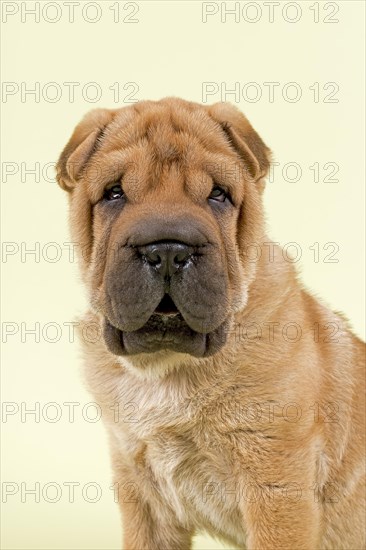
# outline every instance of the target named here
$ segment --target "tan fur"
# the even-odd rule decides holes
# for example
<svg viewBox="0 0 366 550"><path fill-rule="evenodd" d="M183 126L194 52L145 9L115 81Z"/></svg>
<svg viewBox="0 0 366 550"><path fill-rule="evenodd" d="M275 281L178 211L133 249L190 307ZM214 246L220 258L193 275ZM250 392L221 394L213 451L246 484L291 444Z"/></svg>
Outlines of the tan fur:
<svg viewBox="0 0 366 550"><path fill-rule="evenodd" d="M70 194L70 215L73 240L79 243L82 273L90 294L92 309L84 318L84 324L101 324L105 306L105 270L113 263L113 245L138 219L158 214L163 221L176 218L184 209L207 226L220 244L222 262L229 276L227 315L231 322L226 343L215 355L202 359L169 351L118 357L108 351L102 338L95 342L87 341L84 330L85 376L91 392L101 406L110 441L115 482L119 484L119 502L123 516L124 548L130 550L189 549L193 533L202 529L236 547L251 549L309 549L357 550L365 548L364 380L364 344L351 333L344 318L328 309L301 287L291 263L284 259L281 249L274 245L272 258L263 226L261 195L270 152L242 114L228 104L206 107L176 99L166 99L159 102L145 102L115 111L96 110L79 123L58 164L58 181ZM223 166L238 205L233 215L219 222L203 205L213 183L205 167L208 162L213 170ZM108 221L92 205L99 201L106 185L115 180L119 164L124 165L123 185L133 206L108 230ZM252 257L255 243L258 259ZM134 168L129 174L126 163Z"/></svg>

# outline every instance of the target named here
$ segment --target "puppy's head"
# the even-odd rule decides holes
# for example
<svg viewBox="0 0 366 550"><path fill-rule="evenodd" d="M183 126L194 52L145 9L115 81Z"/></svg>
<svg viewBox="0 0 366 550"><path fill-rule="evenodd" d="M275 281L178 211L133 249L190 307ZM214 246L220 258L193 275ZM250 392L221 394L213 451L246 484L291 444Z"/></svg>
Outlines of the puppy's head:
<svg viewBox="0 0 366 550"><path fill-rule="evenodd" d="M225 343L225 332L235 312L245 306L249 285L255 274L256 264L247 257L251 245L261 240L263 227L260 195L263 181L269 166L269 151L247 120L237 109L227 104L217 104L209 107L172 98L155 102L147 101L116 110L94 110L80 122L61 155L57 167L58 182L69 194L72 237L79 246L82 272L90 293L92 307L101 316L105 344L113 354L135 356L155 354L164 351L182 353L197 357L206 357L218 351Z"/></svg>

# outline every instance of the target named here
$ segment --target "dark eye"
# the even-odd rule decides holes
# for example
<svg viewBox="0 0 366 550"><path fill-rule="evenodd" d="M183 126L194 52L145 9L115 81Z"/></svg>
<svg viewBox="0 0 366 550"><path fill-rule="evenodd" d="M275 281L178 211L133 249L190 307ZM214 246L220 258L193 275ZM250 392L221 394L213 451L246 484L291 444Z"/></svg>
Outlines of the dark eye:
<svg viewBox="0 0 366 550"><path fill-rule="evenodd" d="M119 199L123 197L124 193L120 184L114 184L114 185L110 187L105 190L103 198L106 200L111 201Z"/></svg>
<svg viewBox="0 0 366 550"><path fill-rule="evenodd" d="M226 191L222 188L218 186L214 186L208 198L219 202L223 202L226 200L227 196L227 195Z"/></svg>

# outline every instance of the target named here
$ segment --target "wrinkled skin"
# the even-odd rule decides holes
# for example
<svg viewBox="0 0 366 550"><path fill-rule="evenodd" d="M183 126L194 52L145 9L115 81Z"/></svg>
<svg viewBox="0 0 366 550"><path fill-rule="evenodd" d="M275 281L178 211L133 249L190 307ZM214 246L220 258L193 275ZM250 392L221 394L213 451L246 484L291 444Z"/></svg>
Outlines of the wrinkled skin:
<svg viewBox="0 0 366 550"><path fill-rule="evenodd" d="M364 344L351 332L345 319L325 306L302 287L291 262L285 260L283 251L264 234L261 196L269 163L269 150L238 109L226 104L204 106L172 98L154 102L143 102L120 110L92 110L76 128L58 163L58 183L69 192L72 239L78 243L81 271L90 296L91 310L83 318L82 329L96 325L103 337L94 341L82 337L86 381L96 402L100 404L109 436L115 482L120 489L119 502L123 517L124 548L130 550L189 550L194 533L203 529L233 546L253 550L357 550L365 548L365 391Z"/></svg>
<svg viewBox="0 0 366 550"><path fill-rule="evenodd" d="M230 115L239 118L239 135L227 124L224 105L209 108L177 100L166 100L158 104L145 102L116 111L93 111L77 128L59 162L59 178L62 185L71 191L71 216L75 218L82 207L87 217L77 222L75 240L82 245L87 219L94 226L88 228L93 235L91 256L85 266L93 306L104 318L104 338L109 350L118 356L172 350L198 357L213 355L225 343L227 330L238 307L243 305L255 265L246 265L243 250L247 239L260 234L261 224L259 189L256 183L268 166L268 150L243 116L232 109ZM178 265L174 264L174 253L163 270L145 259L144 248L154 246L186 247L187 257ZM105 199L105 189L114 185L122 186L123 195L115 200ZM224 200L209 196L215 187L221 187L226 193ZM244 135L259 153L261 165L244 141ZM165 308L170 304L169 316L158 308L164 298ZM245 186L252 187L246 198ZM252 227L245 236L245 226ZM243 231L237 230L239 222ZM168 261L165 251L163 261Z"/></svg>

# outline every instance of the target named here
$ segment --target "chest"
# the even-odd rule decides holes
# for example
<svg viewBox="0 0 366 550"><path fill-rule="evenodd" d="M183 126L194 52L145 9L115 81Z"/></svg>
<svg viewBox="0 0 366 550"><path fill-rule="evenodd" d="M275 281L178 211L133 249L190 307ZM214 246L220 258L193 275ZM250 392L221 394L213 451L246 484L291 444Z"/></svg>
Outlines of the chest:
<svg viewBox="0 0 366 550"><path fill-rule="evenodd" d="M144 496L155 508L163 505L172 509L182 524L197 529L204 529L211 533L219 532L240 544L244 544L242 528L242 504L244 487L237 473L236 455L230 437L224 437L217 411L191 400L182 399L177 396L172 397L161 391L148 391L141 392L134 390L133 397L120 392L114 413L114 421L109 423L109 427L117 444L120 454L134 472Z"/></svg>

